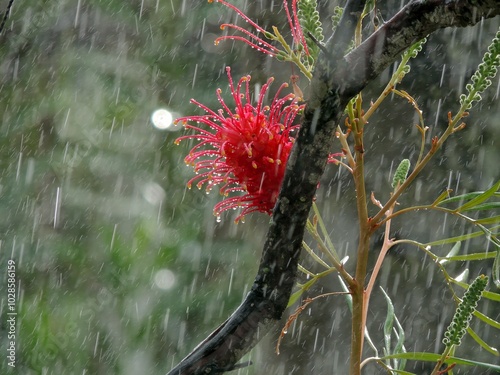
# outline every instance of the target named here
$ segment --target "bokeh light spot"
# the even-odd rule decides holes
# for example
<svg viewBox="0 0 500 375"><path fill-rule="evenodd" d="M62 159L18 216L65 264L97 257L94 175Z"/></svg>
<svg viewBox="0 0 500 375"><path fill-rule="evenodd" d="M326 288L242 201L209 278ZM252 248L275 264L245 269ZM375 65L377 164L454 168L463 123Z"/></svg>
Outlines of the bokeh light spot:
<svg viewBox="0 0 500 375"><path fill-rule="evenodd" d="M167 129L172 126L173 121L173 117L171 112L165 109L159 109L155 111L154 111L151 117L151 120L154 126L159 129Z"/></svg>
<svg viewBox="0 0 500 375"><path fill-rule="evenodd" d="M154 276L154 282L157 287L164 290L168 290L172 288L174 286L176 278L174 273L170 270L165 268L166 269L159 269Z"/></svg>

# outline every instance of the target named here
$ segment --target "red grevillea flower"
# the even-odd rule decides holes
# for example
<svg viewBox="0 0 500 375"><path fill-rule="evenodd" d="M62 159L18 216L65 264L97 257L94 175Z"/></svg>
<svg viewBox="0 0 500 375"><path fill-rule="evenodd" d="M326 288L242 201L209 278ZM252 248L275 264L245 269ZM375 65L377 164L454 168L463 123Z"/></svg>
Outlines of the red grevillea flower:
<svg viewBox="0 0 500 375"><path fill-rule="evenodd" d="M298 105L294 94L288 94L280 98L281 91L289 85L285 83L281 85L270 106L263 106L264 98L273 80L271 77L262 87L256 106L252 105L249 90L250 76L241 77L235 88L228 66L227 73L232 96L236 105L233 112L222 98L220 88L216 91L218 99L222 108L216 112L193 99L190 101L205 111L205 115L182 117L175 121L183 123L186 129L194 130L194 134L177 138L176 143L186 139L199 141L185 158L186 163L193 166L197 175L187 183L189 188L195 180L198 189L205 185L208 193L215 185L222 185L219 192L227 198L215 205L214 213L218 218L223 211L239 207L243 208L236 221L251 212L258 211L271 214L277 199L285 171L286 165L294 140L291 133L300 126L292 124L304 105ZM237 192L243 192L243 195L233 195Z"/></svg>
<svg viewBox="0 0 500 375"><path fill-rule="evenodd" d="M266 38L275 40L279 35L268 32L252 20L240 10L240 9L224 0L208 0L211 4L213 1L220 3L233 10L256 30L255 34L237 25L224 23L220 26L222 30L229 28L240 32L246 36L230 35L220 37L215 40L215 44L217 44L223 40L236 40L241 41L247 44L261 52L265 53L271 56L277 56L280 50L260 37L259 34L263 34ZM309 51L307 45L299 20L297 12L297 0L292 0L291 7L291 13L288 4L288 0L283 0L283 7L285 9L293 40L296 45L301 45L304 49L305 54L309 56Z"/></svg>

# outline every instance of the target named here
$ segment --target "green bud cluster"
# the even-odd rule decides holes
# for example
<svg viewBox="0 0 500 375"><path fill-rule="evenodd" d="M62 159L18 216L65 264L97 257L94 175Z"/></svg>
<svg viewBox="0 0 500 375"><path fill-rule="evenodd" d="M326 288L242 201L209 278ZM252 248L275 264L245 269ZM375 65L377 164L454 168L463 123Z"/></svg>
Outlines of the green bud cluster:
<svg viewBox="0 0 500 375"><path fill-rule="evenodd" d="M316 44L307 34L308 31L320 44L324 40L322 24L320 20L320 16L317 7L317 0L301 0L297 2L298 6L298 13L299 21L304 33L310 54L313 59L312 62L316 59L319 52L319 48Z"/></svg>
<svg viewBox="0 0 500 375"><path fill-rule="evenodd" d="M393 178L392 187L395 188L400 184L404 183L406 179L408 172L410 168L410 161L407 159L403 159L397 168Z"/></svg>
<svg viewBox="0 0 500 375"><path fill-rule="evenodd" d="M289 55L282 51L278 51L277 55L276 56L277 60L282 61L288 61L289 59Z"/></svg>
<svg viewBox="0 0 500 375"><path fill-rule="evenodd" d="M414 44L409 48L407 49L403 55L403 61L408 60L411 58L415 58L422 49L423 45L424 45L428 39L424 38ZM405 65L401 73L401 77L399 77L399 81L401 81L404 76L410 72L410 66L406 64Z"/></svg>
<svg viewBox="0 0 500 375"><path fill-rule="evenodd" d="M427 40L428 39L424 38L422 39L411 46L405 53L405 54L409 54L411 57L412 58L416 58L419 52L421 52L422 49Z"/></svg>
<svg viewBox="0 0 500 375"><path fill-rule="evenodd" d="M343 8L339 6L336 6L333 11L332 19L332 30L334 33L341 19L343 12Z"/></svg>
<svg viewBox="0 0 500 375"><path fill-rule="evenodd" d="M466 85L466 90L468 91L468 95L462 94L460 97L460 104L467 110L471 108L473 103L481 100L481 93L492 84L491 80L495 77L498 67L500 64L500 31L499 29L483 58L483 60L474 74L471 79L473 82Z"/></svg>
<svg viewBox="0 0 500 375"><path fill-rule="evenodd" d="M443 339L443 344L448 347L452 345L459 346L462 338L465 334L482 293L487 285L488 277L484 275L480 275L473 281L465 293L453 317L452 321L448 327Z"/></svg>

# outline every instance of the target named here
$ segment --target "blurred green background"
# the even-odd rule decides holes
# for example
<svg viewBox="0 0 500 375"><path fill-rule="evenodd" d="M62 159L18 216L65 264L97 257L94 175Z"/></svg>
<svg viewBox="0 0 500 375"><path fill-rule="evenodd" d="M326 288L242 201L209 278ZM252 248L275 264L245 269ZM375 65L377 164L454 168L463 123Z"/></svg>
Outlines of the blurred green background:
<svg viewBox="0 0 500 375"><path fill-rule="evenodd" d="M251 214L242 225L232 223L236 213L226 213L219 224L211 212L219 194L186 189L186 183L194 173L182 162L191 142L174 143L183 128L155 129L150 118L157 109L167 109L176 116L196 113L190 97L217 109L216 88L227 89L224 66L231 65L234 79L249 73L256 84L263 84L270 75L276 78L275 90L295 72L291 65L273 61L240 43L225 42L216 47L213 43L222 22L235 22L235 14L219 4L188 0L156 0L128 1L103 0L17 1L0 39L0 275L4 278L8 258L17 262L17 346L16 369L6 366L6 281L0 287L1 374L164 374L232 313L248 291L255 276L269 218L262 214ZM401 86L417 98L433 136L446 126L446 112L458 109L458 99L500 23L496 18L465 30L445 29L432 36ZM237 371L241 374L345 374L349 339L349 313L342 298L321 299L302 314L284 340L279 358L273 353L279 326L249 354L255 365ZM451 139L401 203L432 201L447 186L459 193L484 189L500 178L498 77L480 104L473 109L466 129ZM380 281L391 296L407 336L407 350L441 351L440 337L455 308L439 273L415 248L397 248L389 258ZM388 197L392 167L404 157L415 161L419 148L415 112L406 101L391 97L372 119L367 136L367 186L382 200ZM318 192L318 200L341 255L353 258L356 230L353 186L346 172L330 166ZM461 222L440 216L419 214L394 223L395 236L428 241L473 230ZM265 28L275 25L287 31L281 1L234 1ZM373 337L382 345L380 326L384 321L386 305L380 294L376 294L369 315ZM460 351L469 358L500 363L469 340ZM474 329L491 345L500 342L499 332L473 322ZM366 89L365 100L376 98L390 74L390 69ZM310 296L340 288L334 275L311 289ZM491 262L457 265L457 272L466 265L473 275L490 272ZM329 18L337 2L321 1L320 8L325 20L325 35L329 36ZM464 252L484 251L485 239L466 242ZM500 307L487 302L480 309L499 320ZM387 1L381 13L388 19L401 2ZM455 373L482 374L486 372L466 369ZM307 79L302 78L299 84L307 94ZM425 369L419 364L412 369L417 372Z"/></svg>

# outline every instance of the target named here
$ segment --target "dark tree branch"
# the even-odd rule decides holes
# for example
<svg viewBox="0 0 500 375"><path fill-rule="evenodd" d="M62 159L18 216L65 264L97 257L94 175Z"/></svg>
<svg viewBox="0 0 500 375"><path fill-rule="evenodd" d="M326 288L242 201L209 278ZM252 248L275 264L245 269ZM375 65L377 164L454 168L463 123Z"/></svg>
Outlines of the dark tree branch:
<svg viewBox="0 0 500 375"><path fill-rule="evenodd" d="M5 11L1 19L0 28L0 34L3 32L5 25L10 13L14 0L9 0L9 3L8 3Z"/></svg>
<svg viewBox="0 0 500 375"><path fill-rule="evenodd" d="M483 18L491 18L500 14L500 3L496 0L444 0L412 1L357 48L344 57L337 51L342 51L348 37L352 38L356 18L364 5L364 0L349 1L338 29L343 31L330 38L325 49L337 53L320 54L313 76L310 95L297 140L287 165L287 169L278 201L274 210L263 251L260 266L252 288L244 301L230 317L171 371L168 375L189 375L222 373L234 367L240 358L254 346L260 339L281 317L287 305L295 280L305 225L315 192L326 165L328 155L333 143L336 124L340 121L347 102L399 57L402 51L429 34L439 29L451 26L460 27L474 25Z"/></svg>

